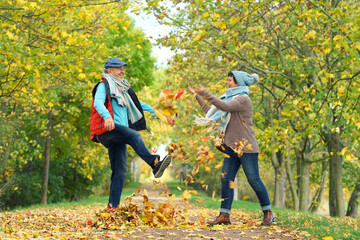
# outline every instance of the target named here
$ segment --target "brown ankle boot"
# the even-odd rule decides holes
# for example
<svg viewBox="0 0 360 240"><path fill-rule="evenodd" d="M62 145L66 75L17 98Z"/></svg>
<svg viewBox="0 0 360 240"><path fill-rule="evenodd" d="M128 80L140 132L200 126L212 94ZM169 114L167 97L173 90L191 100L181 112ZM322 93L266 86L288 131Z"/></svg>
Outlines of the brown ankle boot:
<svg viewBox="0 0 360 240"><path fill-rule="evenodd" d="M260 224L263 226L270 226L274 221L275 223L275 217L272 211L270 210L266 210L262 211L264 212L264 218L262 223Z"/></svg>
<svg viewBox="0 0 360 240"><path fill-rule="evenodd" d="M206 222L211 225L218 225L220 224L229 225L231 224L230 219L230 214L226 213L220 213L218 217L215 217L217 218L213 221L209 222Z"/></svg>

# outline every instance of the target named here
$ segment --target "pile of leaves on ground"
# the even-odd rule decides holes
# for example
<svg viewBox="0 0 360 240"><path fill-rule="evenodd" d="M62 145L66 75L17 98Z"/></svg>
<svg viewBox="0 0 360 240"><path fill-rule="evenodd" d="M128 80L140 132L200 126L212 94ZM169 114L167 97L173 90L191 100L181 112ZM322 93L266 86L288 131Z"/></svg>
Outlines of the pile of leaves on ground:
<svg viewBox="0 0 360 240"><path fill-rule="evenodd" d="M163 201L150 201L146 189L142 194L139 189L138 194L134 194L129 197L125 198L124 204L120 204L116 209L106 209L96 214L95 220L91 222L92 226L97 228L116 229L120 228L123 225L134 225L132 226L147 225L152 227L167 226L173 226L185 224L189 222L189 218L187 213L189 204L187 203L186 198L182 197L180 201L174 201L176 195L171 195L171 197L165 192L159 193L159 197L154 199L159 199ZM201 215L198 220L202 222ZM139 202L139 198L142 198L142 202Z"/></svg>
<svg viewBox="0 0 360 240"><path fill-rule="evenodd" d="M260 226L261 219L237 209L232 212L232 225L226 226L208 226L205 221L211 220L217 216L219 210L214 210L189 204L187 200L196 192L186 191L179 198L164 192L154 192L143 190L126 198L117 209L106 209L103 204L94 204L85 206L79 205L74 205L70 207L47 207L34 209L0 213L0 239L106 239L110 238L121 239L237 239L301 239L305 236L310 236L305 232L294 231L290 232L276 224L269 227Z"/></svg>

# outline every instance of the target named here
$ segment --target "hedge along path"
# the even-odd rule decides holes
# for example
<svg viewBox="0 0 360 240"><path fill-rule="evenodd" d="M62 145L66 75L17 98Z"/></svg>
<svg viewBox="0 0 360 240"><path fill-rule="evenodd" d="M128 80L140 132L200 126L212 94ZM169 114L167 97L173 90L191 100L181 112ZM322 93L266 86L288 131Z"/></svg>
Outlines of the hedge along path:
<svg viewBox="0 0 360 240"><path fill-rule="evenodd" d="M260 226L261 221L238 209L232 211L232 225L207 226L206 221L211 220L218 215L218 210L213 210L188 203L187 199L192 192L184 192L181 197L174 198L164 184L143 183L138 192L123 200L120 206L114 211L107 210L104 205L96 204L86 206L76 205L70 208L63 208L48 207L31 210L25 210L14 212L6 212L0 213L0 239L114 239L242 239L305 239L304 232L290 232L274 224L268 228Z"/></svg>

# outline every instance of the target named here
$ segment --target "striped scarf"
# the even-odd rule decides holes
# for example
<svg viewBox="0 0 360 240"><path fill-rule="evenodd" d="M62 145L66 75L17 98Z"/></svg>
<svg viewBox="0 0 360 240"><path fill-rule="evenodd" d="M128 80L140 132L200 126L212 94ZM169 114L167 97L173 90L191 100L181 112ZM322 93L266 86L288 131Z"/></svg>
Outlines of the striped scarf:
<svg viewBox="0 0 360 240"><path fill-rule="evenodd" d="M122 81L109 74L105 73L104 78L108 81L110 90L110 97L115 98L120 106L125 107L127 108L128 112L128 119L133 123L137 122L139 119L143 117L142 113L140 112L132 100L129 94L128 95L128 90L131 86L130 83L125 80L125 79Z"/></svg>
<svg viewBox="0 0 360 240"><path fill-rule="evenodd" d="M210 127L211 134L219 130L219 134L225 133L226 128L229 122L231 117L231 113L229 112L224 112L218 109L213 105L211 107L206 114L205 117L201 116L195 116L195 118L194 123L199 126L207 126L211 125L213 127ZM243 94L249 95L249 88L246 86L240 86L232 88L228 88L225 93L218 98L226 102L227 102L231 100L235 97L241 95L245 95ZM214 127L213 124L215 123L219 123L219 125Z"/></svg>

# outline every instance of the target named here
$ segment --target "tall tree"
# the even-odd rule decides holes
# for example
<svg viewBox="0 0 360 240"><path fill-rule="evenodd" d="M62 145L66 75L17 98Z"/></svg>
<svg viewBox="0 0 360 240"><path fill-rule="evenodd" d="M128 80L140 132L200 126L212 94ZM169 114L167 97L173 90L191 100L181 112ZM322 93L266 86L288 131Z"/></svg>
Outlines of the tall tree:
<svg viewBox="0 0 360 240"><path fill-rule="evenodd" d="M12 188L2 189L3 208L38 203L42 198L42 203L58 201L65 199L73 200L89 194L93 185L103 180L106 165L104 161L105 151L90 142L88 125L91 102L91 89L101 77L103 64L108 57L110 52L120 57L119 48L126 49L125 54L135 47L128 42L123 42L115 46L112 41L119 36L127 37L128 41L137 42L142 49L137 49L136 55L145 55L142 63L135 60L129 75L135 77L137 71L150 78L138 80L138 86L151 83L152 79L154 61L151 57L151 45L141 32L135 29L131 19L124 13L129 4L121 1L62 1L48 0L40 2L23 0L1 2L0 22L2 27L0 37L0 97L1 101L0 112L1 116L0 181L0 186L9 186L10 180ZM43 171L39 171L41 163ZM29 181L23 181L27 176Z"/></svg>
<svg viewBox="0 0 360 240"><path fill-rule="evenodd" d="M285 143L281 140L290 134L291 162L287 170L294 171L291 165L295 167L300 210L308 211L310 204L309 185L312 172L320 170L312 168L313 164L322 161L323 156L317 153L325 149L328 153L330 173L329 191L335 194L330 194L330 215L335 216L344 216L344 206L342 176L342 161L347 155L351 156L354 146L359 145L355 134L348 131L352 128L358 128L358 108L359 98L355 94L359 86L359 54L358 33L359 1L310 1L304 0L283 2L273 1L225 1L200 1L173 2L175 6L162 5L155 1L149 1L149 11L153 11L161 23L173 26L173 31L163 39L162 43L178 51L178 59L183 58L182 72L194 67L189 59L195 59L202 55L206 58L228 65L224 66L219 65L219 72L226 73L223 68L231 69L235 68L258 73L262 76L262 82L267 96L271 101L270 105L256 96L255 102L263 103L254 110L262 115L255 115L255 121L264 124L260 136L263 151L283 151ZM210 72L197 68L188 82L206 75ZM256 117L275 119L273 125ZM211 88L217 86L216 78L207 85ZM271 108L268 113L262 109ZM218 59L228 59L224 63ZM346 139L346 145L341 143ZM317 178L319 185L321 179ZM270 113L276 117L271 117Z"/></svg>

